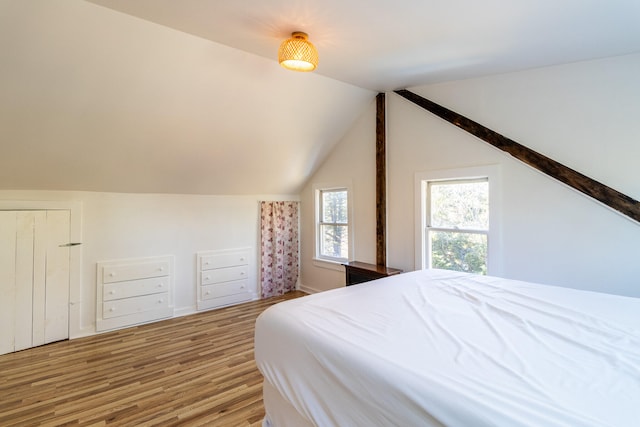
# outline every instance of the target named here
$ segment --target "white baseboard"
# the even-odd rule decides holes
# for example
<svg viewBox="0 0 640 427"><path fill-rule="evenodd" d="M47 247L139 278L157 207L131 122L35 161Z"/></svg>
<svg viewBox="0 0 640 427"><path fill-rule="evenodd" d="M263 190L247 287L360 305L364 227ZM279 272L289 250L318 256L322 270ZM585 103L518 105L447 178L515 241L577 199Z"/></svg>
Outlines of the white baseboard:
<svg viewBox="0 0 640 427"><path fill-rule="evenodd" d="M320 290L302 285L303 284L299 284L298 289L299 290L306 293L311 294L322 292L322 290Z"/></svg>
<svg viewBox="0 0 640 427"><path fill-rule="evenodd" d="M172 317L181 317L197 313L196 306L186 306L188 307L183 307L175 309L174 312L174 316Z"/></svg>
<svg viewBox="0 0 640 427"><path fill-rule="evenodd" d="M70 340L74 339L87 337L89 336L96 335L95 326L93 326L89 328L85 328L78 330L74 331L74 334L70 334L69 339Z"/></svg>

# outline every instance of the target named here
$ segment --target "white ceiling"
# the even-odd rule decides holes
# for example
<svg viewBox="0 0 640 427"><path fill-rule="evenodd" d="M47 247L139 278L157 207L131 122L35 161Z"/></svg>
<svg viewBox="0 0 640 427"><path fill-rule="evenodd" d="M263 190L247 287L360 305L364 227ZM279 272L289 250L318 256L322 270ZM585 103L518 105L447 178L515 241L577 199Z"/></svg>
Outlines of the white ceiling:
<svg viewBox="0 0 640 427"><path fill-rule="evenodd" d="M0 189L69 190L232 195L239 194L297 194L332 149L363 114L371 114L375 92L640 51L640 0L267 0L0 0ZM306 31L319 50L320 64L315 73L297 73L284 70L275 62L279 44L295 30Z"/></svg>
<svg viewBox="0 0 640 427"><path fill-rule="evenodd" d="M295 195L372 101L376 93L315 74L294 73L281 68L276 62L81 0L48 1L36 0L0 0L0 185L0 189L71 190L137 193L178 193L224 195Z"/></svg>
<svg viewBox="0 0 640 427"><path fill-rule="evenodd" d="M374 91L384 91L437 82L625 54L640 51L640 0L325 0L321 1L307 0L90 0L95 3L270 59L275 60L279 44L295 30L306 31L319 51L320 63L316 73Z"/></svg>

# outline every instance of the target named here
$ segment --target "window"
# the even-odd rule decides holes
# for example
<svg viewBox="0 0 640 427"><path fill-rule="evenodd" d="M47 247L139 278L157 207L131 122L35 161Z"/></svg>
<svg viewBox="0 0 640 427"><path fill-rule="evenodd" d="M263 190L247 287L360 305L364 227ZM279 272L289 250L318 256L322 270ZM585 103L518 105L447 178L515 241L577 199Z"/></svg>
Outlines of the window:
<svg viewBox="0 0 640 427"><path fill-rule="evenodd" d="M487 178L472 180L430 181L427 184L427 219L426 234L428 264L429 268L437 268L483 274L487 274L487 258L489 223L489 187Z"/></svg>
<svg viewBox="0 0 640 427"><path fill-rule="evenodd" d="M483 274L501 275L502 271L500 247L500 183L499 166L482 166L460 169L435 171L416 174L416 269L437 268Z"/></svg>
<svg viewBox="0 0 640 427"><path fill-rule="evenodd" d="M349 227L349 211L348 190L345 188L332 188L330 189L320 189L316 191L317 201L317 236L316 240L317 246L316 253L316 257L320 259L338 262L346 262L349 258L349 236L350 232Z"/></svg>

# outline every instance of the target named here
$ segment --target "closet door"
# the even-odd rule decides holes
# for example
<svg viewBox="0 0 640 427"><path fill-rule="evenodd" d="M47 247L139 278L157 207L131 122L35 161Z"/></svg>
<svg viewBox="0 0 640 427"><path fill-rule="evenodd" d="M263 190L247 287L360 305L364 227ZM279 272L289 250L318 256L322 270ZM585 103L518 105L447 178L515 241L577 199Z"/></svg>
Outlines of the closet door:
<svg viewBox="0 0 640 427"><path fill-rule="evenodd" d="M15 350L15 334L16 302L15 273L16 261L16 217L17 213L12 211L0 211L0 354L4 354Z"/></svg>
<svg viewBox="0 0 640 427"><path fill-rule="evenodd" d="M45 309L44 321L34 326L34 336L36 331L44 331L44 344L69 338L69 281L70 273L69 246L63 246L70 242L70 212L65 210L57 210L55 211L47 211L46 225L42 242L45 246L46 255L45 286L46 294L44 298L40 297L37 301L44 301Z"/></svg>
<svg viewBox="0 0 640 427"><path fill-rule="evenodd" d="M70 212L63 210L50 211L0 211L0 296L0 354L2 354L68 338L69 286L69 247L60 246L69 242Z"/></svg>

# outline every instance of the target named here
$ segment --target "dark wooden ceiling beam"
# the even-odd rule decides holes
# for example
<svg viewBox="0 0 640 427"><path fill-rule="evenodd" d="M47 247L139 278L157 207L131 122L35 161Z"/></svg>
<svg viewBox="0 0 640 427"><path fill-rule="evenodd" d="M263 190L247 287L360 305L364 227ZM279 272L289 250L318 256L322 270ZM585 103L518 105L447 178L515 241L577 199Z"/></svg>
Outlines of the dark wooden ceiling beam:
<svg viewBox="0 0 640 427"><path fill-rule="evenodd" d="M640 223L640 203L634 199L584 175L556 161L514 141L482 125L416 94L407 90L397 90L397 94L456 126L492 145L534 168L617 211Z"/></svg>
<svg viewBox="0 0 640 427"><path fill-rule="evenodd" d="M386 126L385 103L385 93L379 93L376 97L376 261L377 265L386 266Z"/></svg>

